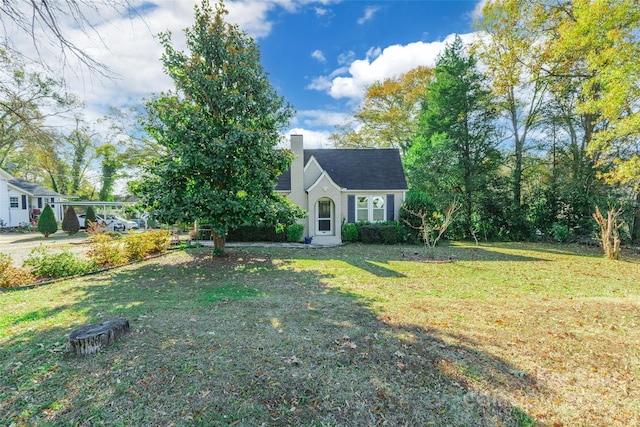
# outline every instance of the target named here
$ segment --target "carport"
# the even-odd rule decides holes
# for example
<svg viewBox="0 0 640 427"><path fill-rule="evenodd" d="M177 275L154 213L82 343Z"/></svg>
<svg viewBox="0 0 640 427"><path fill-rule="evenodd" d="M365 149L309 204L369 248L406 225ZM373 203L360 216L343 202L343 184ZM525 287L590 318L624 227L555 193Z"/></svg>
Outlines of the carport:
<svg viewBox="0 0 640 427"><path fill-rule="evenodd" d="M107 217L107 208L121 208L125 206L132 205L132 202L119 202L97 201L68 201L58 203L63 206L74 206L72 207L81 206L86 207L90 206L95 207L102 210L103 219ZM144 215L140 215L144 221L145 230L147 227L147 220ZM100 211L95 213L100 214Z"/></svg>

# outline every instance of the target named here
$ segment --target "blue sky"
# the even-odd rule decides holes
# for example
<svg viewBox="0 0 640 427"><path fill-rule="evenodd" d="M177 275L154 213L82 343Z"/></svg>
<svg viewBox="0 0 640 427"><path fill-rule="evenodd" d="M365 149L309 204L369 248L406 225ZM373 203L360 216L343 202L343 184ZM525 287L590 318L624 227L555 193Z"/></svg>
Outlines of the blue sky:
<svg viewBox="0 0 640 427"><path fill-rule="evenodd" d="M471 40L473 36L473 14L485 0L467 1L367 1L345 0L238 0L226 2L229 21L237 24L255 38L261 49L263 65L278 93L294 106L298 112L287 133L302 133L307 147L329 147L328 137L336 125L343 124L362 99L365 88L375 81L397 76L419 65L433 65L445 42L451 40L456 33L463 35L463 40ZM71 22L62 24L65 35L112 69L119 76L114 80L107 80L88 72L69 58L61 71L72 90L86 102L88 119L100 117L109 106L125 107L138 103L151 94L171 88L171 81L163 72L160 60L162 50L155 35L168 29L173 34L175 47L182 48L184 41L182 30L192 24L194 0L146 0L137 3L138 15L104 8L98 4L86 14L95 17L95 33L90 37ZM54 70L60 62L56 47L40 44L39 50ZM21 50L33 50L33 44L7 29L7 34Z"/></svg>

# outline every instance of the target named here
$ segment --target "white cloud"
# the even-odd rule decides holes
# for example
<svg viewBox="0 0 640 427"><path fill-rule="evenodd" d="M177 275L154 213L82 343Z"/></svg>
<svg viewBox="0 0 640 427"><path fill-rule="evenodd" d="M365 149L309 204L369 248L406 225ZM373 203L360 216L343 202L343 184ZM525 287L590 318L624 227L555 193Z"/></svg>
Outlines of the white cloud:
<svg viewBox="0 0 640 427"><path fill-rule="evenodd" d="M337 60L340 65L349 64L354 60L355 56L355 52L351 51L350 51L343 53L338 56Z"/></svg>
<svg viewBox="0 0 640 427"><path fill-rule="evenodd" d="M297 112L295 123L311 127L334 127L338 125L343 125L351 116L351 114L347 113L323 110L305 110Z"/></svg>
<svg viewBox="0 0 640 427"><path fill-rule="evenodd" d="M347 98L354 100L361 99L367 87L377 81L400 76L410 70L419 66L435 66L438 55L442 52L446 44L454 40L455 35L450 35L445 40L427 43L422 41L401 45L393 45L383 49L370 49L364 59L353 60L350 64L347 74L334 72L328 76L316 77L308 88L327 92L334 99ZM465 44L469 43L476 37L475 33L459 35Z"/></svg>
<svg viewBox="0 0 640 427"><path fill-rule="evenodd" d="M471 17L475 20L479 20L483 15L483 10L486 5L490 0L480 0L476 5L472 13L471 12Z"/></svg>
<svg viewBox="0 0 640 427"><path fill-rule="evenodd" d="M360 18L357 21L358 25L362 25L373 18L376 13L380 10L380 6L368 6L365 10L364 15Z"/></svg>
<svg viewBox="0 0 640 427"><path fill-rule="evenodd" d="M320 50L316 50L311 53L312 58L313 58L322 63L326 63L326 59L322 51Z"/></svg>
<svg viewBox="0 0 640 427"><path fill-rule="evenodd" d="M326 131L315 131L302 128L292 128L287 132L286 139L284 146L288 148L289 146L290 135L303 135L303 140L304 148L307 149L328 148L332 148L332 144L329 142L329 138L332 132Z"/></svg>

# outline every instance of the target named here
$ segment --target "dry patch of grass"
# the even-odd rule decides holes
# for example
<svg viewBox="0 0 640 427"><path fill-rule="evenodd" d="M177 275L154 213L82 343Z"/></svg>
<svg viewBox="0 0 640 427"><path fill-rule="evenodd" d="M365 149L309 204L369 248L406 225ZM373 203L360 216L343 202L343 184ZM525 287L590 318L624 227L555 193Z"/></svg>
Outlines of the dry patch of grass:
<svg viewBox="0 0 640 427"><path fill-rule="evenodd" d="M635 426L640 424L640 341L637 332L640 321L640 259L614 263L574 247L512 244L483 247L453 246L438 248L436 258L454 261L433 263L406 257L417 249L353 245L323 250L264 249L235 250L229 258L212 258L206 249L181 252L105 274L0 295L0 425L376 425ZM76 358L64 352L65 335L74 327L116 315L131 319L132 333L96 356Z"/></svg>

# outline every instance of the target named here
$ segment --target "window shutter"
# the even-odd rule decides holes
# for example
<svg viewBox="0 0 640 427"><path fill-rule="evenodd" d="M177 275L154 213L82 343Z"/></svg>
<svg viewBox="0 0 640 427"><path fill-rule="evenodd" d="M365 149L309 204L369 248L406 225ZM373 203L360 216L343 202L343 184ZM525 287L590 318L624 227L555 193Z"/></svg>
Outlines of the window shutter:
<svg viewBox="0 0 640 427"><path fill-rule="evenodd" d="M395 220L394 216L395 212L394 199L394 195L392 194L388 194L387 197L387 221L393 221Z"/></svg>
<svg viewBox="0 0 640 427"><path fill-rule="evenodd" d="M355 221L355 195L348 195L348 215L347 222L350 223L354 223Z"/></svg>
<svg viewBox="0 0 640 427"><path fill-rule="evenodd" d="M42 209L43 206L41 205L43 204L42 197L38 197L38 208L41 209Z"/></svg>
<svg viewBox="0 0 640 427"><path fill-rule="evenodd" d="M22 195L22 209L25 210L27 209L27 197L26 195Z"/></svg>

